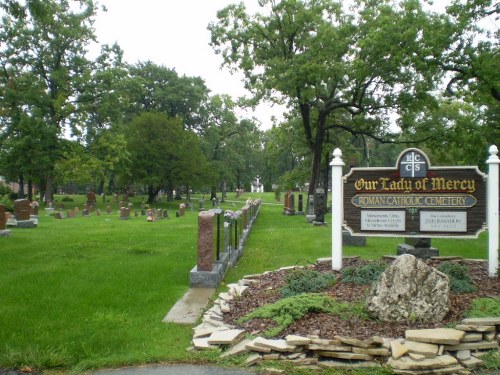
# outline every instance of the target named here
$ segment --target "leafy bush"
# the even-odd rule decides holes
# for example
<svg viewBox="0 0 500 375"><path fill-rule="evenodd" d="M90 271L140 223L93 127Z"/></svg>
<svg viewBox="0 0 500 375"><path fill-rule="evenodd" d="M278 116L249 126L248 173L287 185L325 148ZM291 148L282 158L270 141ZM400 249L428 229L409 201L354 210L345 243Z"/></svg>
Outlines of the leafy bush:
<svg viewBox="0 0 500 375"><path fill-rule="evenodd" d="M378 261L379 262L371 262L365 266L357 267L352 266L344 268L341 272L342 274L342 281L348 283L354 283L360 285L367 285L371 284L377 280L387 267L386 263Z"/></svg>
<svg viewBox="0 0 500 375"><path fill-rule="evenodd" d="M9 195L2 195L4 196L0 196L0 204L3 204L6 208L6 210L12 212L14 207L13 201L10 199Z"/></svg>
<svg viewBox="0 0 500 375"><path fill-rule="evenodd" d="M5 195L9 196L12 192L12 191L9 186L1 184L0 185L0 196L4 196Z"/></svg>
<svg viewBox="0 0 500 375"><path fill-rule="evenodd" d="M442 272L448 275L450 283L450 290L460 294L473 292L477 290L469 276L469 271L467 266L461 264L448 262L444 262L439 265L437 269Z"/></svg>
<svg viewBox="0 0 500 375"><path fill-rule="evenodd" d="M72 202L75 200L70 196L65 196L60 200L63 202Z"/></svg>
<svg viewBox="0 0 500 375"><path fill-rule="evenodd" d="M285 279L286 283L280 292L282 298L290 297L304 293L312 293L320 291L332 285L335 281L335 276L332 274L319 272L312 270L299 269L294 271Z"/></svg>
<svg viewBox="0 0 500 375"><path fill-rule="evenodd" d="M295 321L300 319L308 313L327 313L336 315L343 319L355 317L365 320L369 319L368 315L365 310L362 303L353 304L351 303L342 303L332 298L325 295L316 293L317 294L302 294L287 298L282 299L272 304L266 305L256 309L238 320L240 324L255 318L271 319L278 325L264 332L263 335L270 337L276 336L280 333Z"/></svg>

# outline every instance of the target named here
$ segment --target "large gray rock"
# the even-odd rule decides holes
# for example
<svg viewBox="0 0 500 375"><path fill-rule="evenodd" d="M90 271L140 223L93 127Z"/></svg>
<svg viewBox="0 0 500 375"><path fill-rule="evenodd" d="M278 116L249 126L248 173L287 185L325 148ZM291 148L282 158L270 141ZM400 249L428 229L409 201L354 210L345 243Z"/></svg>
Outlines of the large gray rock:
<svg viewBox="0 0 500 375"><path fill-rule="evenodd" d="M450 306L449 293L449 283L448 276L419 260L412 255L400 255L372 287L366 302L368 312L382 321L395 321L402 322L407 321L438 322L442 320L449 310Z"/></svg>

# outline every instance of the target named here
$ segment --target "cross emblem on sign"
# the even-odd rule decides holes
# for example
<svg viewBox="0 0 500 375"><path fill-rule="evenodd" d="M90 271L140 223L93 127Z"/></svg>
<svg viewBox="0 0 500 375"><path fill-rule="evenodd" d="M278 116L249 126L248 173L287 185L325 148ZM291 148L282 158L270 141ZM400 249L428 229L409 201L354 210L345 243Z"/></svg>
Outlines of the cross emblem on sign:
<svg viewBox="0 0 500 375"><path fill-rule="evenodd" d="M425 177L427 172L426 163L425 157L418 152L414 151L410 151L403 155L400 164L400 173L401 177Z"/></svg>

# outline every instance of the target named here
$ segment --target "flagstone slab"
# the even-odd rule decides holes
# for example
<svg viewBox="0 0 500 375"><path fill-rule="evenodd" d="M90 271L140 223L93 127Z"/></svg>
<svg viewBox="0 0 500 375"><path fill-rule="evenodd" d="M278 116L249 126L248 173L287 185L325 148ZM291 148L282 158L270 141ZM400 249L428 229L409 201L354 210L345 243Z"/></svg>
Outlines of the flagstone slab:
<svg viewBox="0 0 500 375"><path fill-rule="evenodd" d="M457 375L464 374L462 375L470 374L470 372L460 365L455 365L439 369L417 370L411 370L393 369L393 374L404 375L449 375L447 374Z"/></svg>
<svg viewBox="0 0 500 375"><path fill-rule="evenodd" d="M395 369L406 370L418 370L437 369L458 364L457 359L452 356L448 355L445 355L434 358L429 358L419 361L415 361L410 358L406 356L400 358L396 360L389 358L388 365Z"/></svg>
<svg viewBox="0 0 500 375"><path fill-rule="evenodd" d="M302 336L294 335L287 335L285 338L286 342L290 345L303 346L308 345L311 343L311 339Z"/></svg>
<svg viewBox="0 0 500 375"><path fill-rule="evenodd" d="M462 320L462 324L466 325L479 326L483 326L500 325L500 317L485 317L483 318L467 318Z"/></svg>
<svg viewBox="0 0 500 375"><path fill-rule="evenodd" d="M236 329L232 329L230 330L222 330L213 332L209 338L208 343L212 345L233 345L237 343L243 339L246 330Z"/></svg>
<svg viewBox="0 0 500 375"><path fill-rule="evenodd" d="M484 341L466 343L462 343L457 345L445 345L445 350L453 351L464 350L479 350L494 349L499 348L499 343L495 341L491 342L482 340Z"/></svg>
<svg viewBox="0 0 500 375"><path fill-rule="evenodd" d="M408 348L408 351L414 353L423 355L429 358L433 358L436 357L439 349L439 345L433 344L425 343L406 340L403 345Z"/></svg>
<svg viewBox="0 0 500 375"><path fill-rule="evenodd" d="M492 332L496 331L496 327L494 325L490 325L478 326L472 325L460 324L455 326L456 329L468 332Z"/></svg>
<svg viewBox="0 0 500 375"><path fill-rule="evenodd" d="M390 342L392 357L394 359L398 359L400 358L407 353L408 353L409 349L398 340L393 340Z"/></svg>
<svg viewBox="0 0 500 375"><path fill-rule="evenodd" d="M295 345L290 345L285 341L287 340L280 339L272 340L259 337L252 341L254 345L263 347L267 347L271 349L272 350L280 352L293 352L297 349Z"/></svg>
<svg viewBox="0 0 500 375"><path fill-rule="evenodd" d="M470 358L464 359L459 359L459 363L463 366L467 368L475 368L483 365L484 363L483 361L477 358L471 356Z"/></svg>
<svg viewBox="0 0 500 375"><path fill-rule="evenodd" d="M241 341L233 346L228 350L224 353L220 355L221 358L230 357L240 355L249 352L249 351L246 346L248 344L252 341L248 339L244 339Z"/></svg>
<svg viewBox="0 0 500 375"><path fill-rule="evenodd" d="M459 344L466 332L450 328L436 328L433 329L407 330L405 334L406 339L412 341L427 343L455 345Z"/></svg>

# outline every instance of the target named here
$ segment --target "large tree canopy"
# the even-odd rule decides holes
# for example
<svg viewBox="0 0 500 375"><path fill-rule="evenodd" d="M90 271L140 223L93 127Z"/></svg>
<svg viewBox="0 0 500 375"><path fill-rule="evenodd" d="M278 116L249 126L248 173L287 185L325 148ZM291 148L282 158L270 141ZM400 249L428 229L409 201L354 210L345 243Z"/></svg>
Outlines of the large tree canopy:
<svg viewBox="0 0 500 375"><path fill-rule="evenodd" d="M396 118L401 129L417 128L422 107L431 110L437 107L436 94L437 85L442 81L445 71L434 61L440 61L444 52L456 41L457 29L448 16L425 12L419 0L388 1L357 0L351 8L336 0L261 0L262 14L248 15L243 4L231 5L218 12L218 22L209 26L212 36L211 44L216 52L222 55L224 64L244 73L246 86L259 98L283 100L300 116L304 136L311 153L311 171L309 193L313 194L318 182L323 146L330 130L372 137L382 141L389 126Z"/></svg>
<svg viewBox="0 0 500 375"><path fill-rule="evenodd" d="M0 80L4 94L0 103L4 117L1 130L3 137L7 138L14 134L32 138L43 155L37 162L41 186L46 182L47 199L52 199L52 182L55 163L63 155L61 141L66 130L71 129L76 132L76 124L72 119L79 105L77 101L87 70L91 68L91 62L85 58L86 46L94 37L92 21L96 8L92 0L80 0L72 2L65 0L33 0L25 1L10 0L0 3L2 14L2 26L0 30ZM28 174L32 179L31 171L25 168L27 164L20 159L19 174ZM24 133L22 124L27 124L26 118L32 118L29 131ZM8 154L12 149L2 150Z"/></svg>

